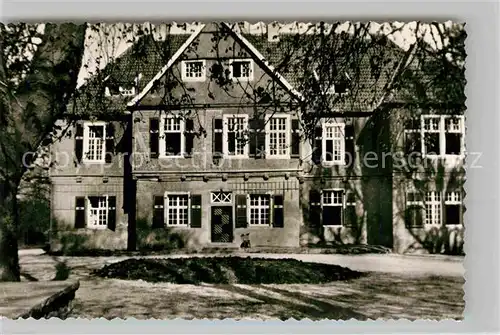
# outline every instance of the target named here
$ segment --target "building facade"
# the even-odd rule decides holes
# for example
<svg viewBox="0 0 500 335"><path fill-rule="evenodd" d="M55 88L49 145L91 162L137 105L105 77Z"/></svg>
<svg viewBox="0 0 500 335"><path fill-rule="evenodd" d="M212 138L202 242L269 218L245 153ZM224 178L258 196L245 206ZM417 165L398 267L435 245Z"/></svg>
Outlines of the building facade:
<svg viewBox="0 0 500 335"><path fill-rule="evenodd" d="M419 116L419 124L400 121L414 118L415 113L389 105L377 110L344 109L319 119L311 135L307 136L300 107L301 92L294 86L293 71L282 73L270 61L276 46L271 38L258 39L230 26L210 24L198 26L191 34L172 37L169 56L154 63L138 63L133 69L134 85L108 83L101 89L119 112L66 124L71 131L52 147L52 210L51 249L56 250L97 249L196 249L208 247L303 247L334 244L371 244L387 246L398 252L460 252L463 242L463 142L464 118L439 113ZM423 153L426 163L408 169L408 164L396 164L393 156L397 152L404 152L411 143L416 145L413 151ZM121 105L112 97L118 94L126 104Z"/></svg>

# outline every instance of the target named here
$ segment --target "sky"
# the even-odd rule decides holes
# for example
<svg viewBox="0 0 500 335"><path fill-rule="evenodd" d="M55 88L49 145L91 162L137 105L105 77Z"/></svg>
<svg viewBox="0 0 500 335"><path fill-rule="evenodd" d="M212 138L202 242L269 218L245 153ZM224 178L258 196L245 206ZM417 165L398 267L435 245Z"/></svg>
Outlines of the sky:
<svg viewBox="0 0 500 335"><path fill-rule="evenodd" d="M130 40L136 35L136 31L140 26L145 27L151 27L151 23L137 24L130 24L119 23L115 24L99 24L98 29L87 29L86 36L86 46L84 54L83 65L79 73L78 86L80 86L95 72L97 68L103 68L110 60L119 56L131 46ZM396 22L384 23L370 22L370 33L385 33L394 43L406 51L410 46L416 40L417 36L422 36L425 41L434 48L441 48L447 41L440 41L437 34L437 28L429 24L421 24L418 32L416 32L417 23L415 21L411 22ZM299 23L295 22L277 27L283 32L304 33L309 30L309 23ZM251 33L260 34L265 33L267 27L266 23L260 22L252 24L246 22L241 24L241 29ZM176 24L174 23L171 28L170 33L175 34L190 34L196 27L199 23ZM154 34L156 38L160 38L165 35L167 30L166 25L154 26ZM337 32L348 31L352 28L354 23L347 21L338 26ZM448 27L453 24L450 20L439 24ZM396 28L398 29L394 33L390 34Z"/></svg>

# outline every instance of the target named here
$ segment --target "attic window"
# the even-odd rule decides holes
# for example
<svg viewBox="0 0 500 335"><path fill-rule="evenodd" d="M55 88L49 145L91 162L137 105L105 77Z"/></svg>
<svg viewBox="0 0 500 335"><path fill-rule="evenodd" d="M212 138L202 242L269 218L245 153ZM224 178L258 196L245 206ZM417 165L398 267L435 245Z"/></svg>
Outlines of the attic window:
<svg viewBox="0 0 500 335"><path fill-rule="evenodd" d="M250 59L235 59L230 61L230 77L235 80L240 80L249 81L253 80L253 61Z"/></svg>
<svg viewBox="0 0 500 335"><path fill-rule="evenodd" d="M135 95L135 88L133 87L129 88L119 87L119 91L120 95L125 96L131 96Z"/></svg>
<svg viewBox="0 0 500 335"><path fill-rule="evenodd" d="M323 85L328 84L323 81L318 74L321 70L319 68L313 71L314 77L320 85L323 92L327 94L334 95L336 94L341 95L345 95L349 93L349 89L350 77L346 72L343 76L333 75L338 78L327 88Z"/></svg>
<svg viewBox="0 0 500 335"><path fill-rule="evenodd" d="M125 86L116 86L110 85L105 87L105 95L108 96L133 96L137 93L134 86L123 87Z"/></svg>
<svg viewBox="0 0 500 335"><path fill-rule="evenodd" d="M182 61L182 80L189 82L198 82L205 81L206 75L206 68L204 60L195 60L191 61Z"/></svg>
<svg viewBox="0 0 500 335"><path fill-rule="evenodd" d="M327 92L329 94L337 94L344 95L349 93L348 82L345 80L339 80L339 81L330 86Z"/></svg>

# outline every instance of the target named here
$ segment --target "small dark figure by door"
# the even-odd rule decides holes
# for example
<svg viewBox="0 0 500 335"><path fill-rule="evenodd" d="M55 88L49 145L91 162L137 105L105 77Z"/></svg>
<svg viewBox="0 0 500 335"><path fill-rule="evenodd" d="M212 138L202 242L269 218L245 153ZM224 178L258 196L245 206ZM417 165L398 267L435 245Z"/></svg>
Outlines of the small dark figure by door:
<svg viewBox="0 0 500 335"><path fill-rule="evenodd" d="M211 214L211 241L215 243L229 243L233 242L233 226L232 211L232 207L228 206L220 206L218 207L212 207Z"/></svg>
<svg viewBox="0 0 500 335"><path fill-rule="evenodd" d="M247 234L242 234L241 237L242 242L240 246L240 248L249 248L251 247L249 233L245 233Z"/></svg>

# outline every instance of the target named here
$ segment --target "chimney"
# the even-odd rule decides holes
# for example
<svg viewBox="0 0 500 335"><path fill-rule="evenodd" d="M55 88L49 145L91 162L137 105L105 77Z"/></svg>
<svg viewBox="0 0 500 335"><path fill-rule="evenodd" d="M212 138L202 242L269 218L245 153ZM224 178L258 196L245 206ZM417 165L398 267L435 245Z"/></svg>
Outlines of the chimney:
<svg viewBox="0 0 500 335"><path fill-rule="evenodd" d="M274 21L274 22L268 24L267 29L268 41L271 42L278 42L279 40L279 33L281 26L278 22Z"/></svg>

